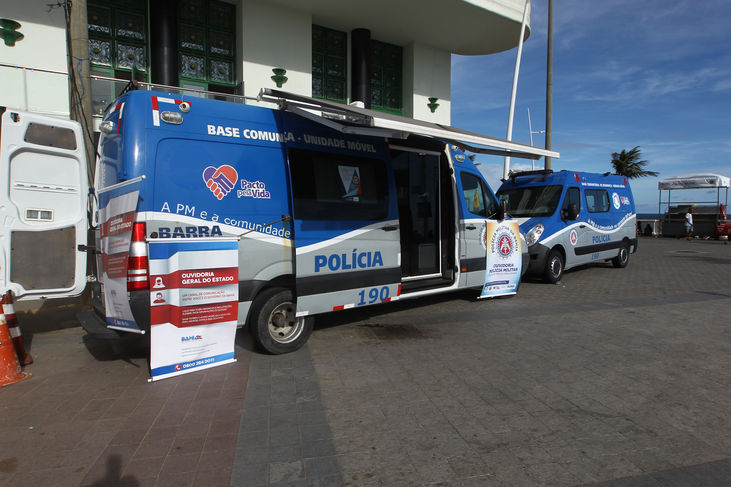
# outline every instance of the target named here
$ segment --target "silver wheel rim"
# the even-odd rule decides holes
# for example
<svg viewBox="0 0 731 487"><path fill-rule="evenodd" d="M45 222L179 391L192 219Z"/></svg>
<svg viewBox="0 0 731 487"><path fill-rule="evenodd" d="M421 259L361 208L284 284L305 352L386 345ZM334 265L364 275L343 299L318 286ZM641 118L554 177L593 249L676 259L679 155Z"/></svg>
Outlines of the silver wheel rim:
<svg viewBox="0 0 731 487"><path fill-rule="evenodd" d="M627 249L623 247L620 251L620 260L623 264L624 263L628 260L628 251Z"/></svg>
<svg viewBox="0 0 731 487"><path fill-rule="evenodd" d="M294 303L288 302L280 304L273 309L269 316L267 325L271 338L279 343L290 343L298 338L304 326L304 317L296 318L296 309Z"/></svg>
<svg viewBox="0 0 731 487"><path fill-rule="evenodd" d="M561 264L560 260L556 257L551 261L551 271L553 276L558 277L561 271Z"/></svg>

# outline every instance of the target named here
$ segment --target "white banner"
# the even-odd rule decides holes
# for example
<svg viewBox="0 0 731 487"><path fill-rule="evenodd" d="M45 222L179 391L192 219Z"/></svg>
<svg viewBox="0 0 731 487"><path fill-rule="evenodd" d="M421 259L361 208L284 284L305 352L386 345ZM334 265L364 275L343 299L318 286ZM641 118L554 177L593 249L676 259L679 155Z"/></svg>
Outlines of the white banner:
<svg viewBox="0 0 731 487"><path fill-rule="evenodd" d="M229 363L234 361L234 344L238 313L238 239L214 238L178 239L149 239L151 325L150 354L151 381L161 379Z"/></svg>
<svg viewBox="0 0 731 487"><path fill-rule="evenodd" d="M485 281L480 298L492 297L516 294L520 282L522 263L522 250L518 222L505 220L499 222L488 220L485 222L486 254L486 268Z"/></svg>
<svg viewBox="0 0 731 487"><path fill-rule="evenodd" d="M132 314L127 293L127 276L129 252L140 185L142 178L135 179L103 189L98 192L99 203L98 218L100 230L101 260L101 275L104 294L106 322L109 328L140 333L144 333L137 324Z"/></svg>

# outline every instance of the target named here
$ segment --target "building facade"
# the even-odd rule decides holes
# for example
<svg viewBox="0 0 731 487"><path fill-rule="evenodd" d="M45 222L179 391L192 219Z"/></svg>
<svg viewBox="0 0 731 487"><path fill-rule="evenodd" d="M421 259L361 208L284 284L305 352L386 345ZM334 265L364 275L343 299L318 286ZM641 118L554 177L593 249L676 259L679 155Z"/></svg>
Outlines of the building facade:
<svg viewBox="0 0 731 487"><path fill-rule="evenodd" d="M47 0L28 0L4 5L2 15L20 24L15 30L24 36L13 45L0 44L0 105L68 117L74 110L67 77L70 70L79 75L79 95L93 115L99 116L129 80L181 88L191 95L221 97L252 104L260 89L267 87L344 103L360 102L363 106L413 118L445 124L450 124L450 54L479 55L502 51L517 46L525 0L416 0L355 2L338 0L74 0L74 15L69 16L63 6L49 7ZM12 29L3 24L3 40Z"/></svg>

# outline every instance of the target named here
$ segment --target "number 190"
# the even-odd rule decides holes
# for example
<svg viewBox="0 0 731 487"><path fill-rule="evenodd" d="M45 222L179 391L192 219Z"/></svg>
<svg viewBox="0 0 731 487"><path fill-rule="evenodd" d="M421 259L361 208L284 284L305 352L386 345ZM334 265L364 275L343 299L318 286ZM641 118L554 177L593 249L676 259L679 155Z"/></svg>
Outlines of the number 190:
<svg viewBox="0 0 731 487"><path fill-rule="evenodd" d="M380 288L371 288L367 290L364 289L359 292L359 299L357 305L360 306L368 304L373 304L380 301L381 302L386 301L389 297L389 290L388 286L384 286ZM366 298L368 300L366 303ZM366 290L367 292L367 297L366 294Z"/></svg>

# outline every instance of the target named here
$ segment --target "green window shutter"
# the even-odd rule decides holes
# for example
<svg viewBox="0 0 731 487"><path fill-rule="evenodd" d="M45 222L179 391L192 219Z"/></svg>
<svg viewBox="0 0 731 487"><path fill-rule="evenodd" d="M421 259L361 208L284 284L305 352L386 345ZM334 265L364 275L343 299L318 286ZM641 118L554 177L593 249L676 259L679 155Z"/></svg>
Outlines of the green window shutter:
<svg viewBox="0 0 731 487"><path fill-rule="evenodd" d="M403 70L402 62L403 56L401 47L394 45L372 40L371 47L371 108L375 110L401 115L403 114L403 97L402 92Z"/></svg>
<svg viewBox="0 0 731 487"><path fill-rule="evenodd" d="M210 91L232 92L236 84L235 69L236 6L229 3L216 0L183 0L178 3L178 22L179 75L181 86L199 86Z"/></svg>
<svg viewBox="0 0 731 487"><path fill-rule="evenodd" d="M342 103L346 103L347 93L347 34L342 32L315 25L312 25L312 97L320 98Z"/></svg>
<svg viewBox="0 0 731 487"><path fill-rule="evenodd" d="M87 4L87 18L89 41L89 59L92 72L104 73L116 77L134 77L139 80L148 81L149 63L147 44L148 40L147 25L147 2L143 0L125 0L121 1L105 0L89 0Z"/></svg>

